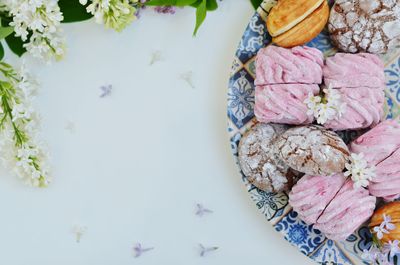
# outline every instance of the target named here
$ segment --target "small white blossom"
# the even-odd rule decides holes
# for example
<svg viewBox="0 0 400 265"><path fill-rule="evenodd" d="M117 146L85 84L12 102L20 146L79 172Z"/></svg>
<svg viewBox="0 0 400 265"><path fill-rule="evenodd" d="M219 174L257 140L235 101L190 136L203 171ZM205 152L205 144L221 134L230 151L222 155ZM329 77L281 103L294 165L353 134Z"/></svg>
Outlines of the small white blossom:
<svg viewBox="0 0 400 265"><path fill-rule="evenodd" d="M324 124L329 120L331 120L335 118L336 112L334 108L328 104L327 104L321 103L323 104L319 104L317 110L318 111L317 122L320 124Z"/></svg>
<svg viewBox="0 0 400 265"><path fill-rule="evenodd" d="M343 174L346 176L350 176L354 183L354 187L357 188L362 187L366 187L369 185L369 181L371 181L376 175L374 166L368 166L368 164L364 157L364 153L360 153L358 154L352 153L350 159L350 163L346 163L345 166L347 171Z"/></svg>
<svg viewBox="0 0 400 265"><path fill-rule="evenodd" d="M341 96L337 89L325 88L323 91L325 95L324 98L310 94L308 96L304 102L306 104L308 109L307 114L312 115L316 118L319 124L324 124L329 121L336 119L340 119L346 111L346 104L341 101Z"/></svg>
<svg viewBox="0 0 400 265"><path fill-rule="evenodd" d="M310 92L308 96L304 101L305 105L306 104L308 108L307 115L311 115L316 116L318 115L318 111L319 103L321 102L321 98L320 96L316 96L311 93Z"/></svg>

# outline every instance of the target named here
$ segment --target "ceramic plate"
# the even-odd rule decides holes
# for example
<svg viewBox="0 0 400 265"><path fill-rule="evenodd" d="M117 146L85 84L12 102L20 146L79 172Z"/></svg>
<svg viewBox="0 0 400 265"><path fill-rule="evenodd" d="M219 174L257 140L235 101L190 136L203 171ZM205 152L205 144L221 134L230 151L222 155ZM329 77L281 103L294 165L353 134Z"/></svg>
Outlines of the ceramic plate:
<svg viewBox="0 0 400 265"><path fill-rule="evenodd" d="M358 230L345 241L333 241L328 239L319 231L301 221L298 217L297 213L293 211L288 203L288 197L286 193L273 194L264 192L249 184L242 174L242 178L254 203L270 224L288 241L304 254L319 263L324 264L369 264L362 261L361 253L370 247L372 238L368 228L362 227ZM255 56L259 49L270 44L271 40L265 25L266 18L271 8L276 4L276 0L265 0L250 20L249 24L244 33L234 58L228 90L228 129L233 154L237 164L237 147L242 134L256 123L254 115L254 102ZM385 71L387 83L386 92L387 105L385 110L388 118L393 118L399 115L400 107L400 49L382 56L386 67ZM307 45L321 50L327 57L336 53L325 30ZM400 256L394 259L399 260Z"/></svg>

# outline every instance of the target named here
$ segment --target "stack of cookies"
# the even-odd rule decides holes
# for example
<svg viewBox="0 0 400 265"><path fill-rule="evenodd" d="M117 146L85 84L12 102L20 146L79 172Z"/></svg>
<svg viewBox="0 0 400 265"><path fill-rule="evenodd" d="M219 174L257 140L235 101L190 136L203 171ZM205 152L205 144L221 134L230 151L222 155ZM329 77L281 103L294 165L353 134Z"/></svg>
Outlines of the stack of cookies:
<svg viewBox="0 0 400 265"><path fill-rule="evenodd" d="M270 46L260 50L256 59L256 78L255 83L256 87L255 96L256 100L255 111L255 115L259 121L268 123L271 122L289 124L307 124L312 123L314 119L313 115L307 113L307 106L304 102L309 95L318 95L320 91L319 85L322 81L323 54L318 49L306 47L295 47L291 49L287 49L274 46Z"/></svg>

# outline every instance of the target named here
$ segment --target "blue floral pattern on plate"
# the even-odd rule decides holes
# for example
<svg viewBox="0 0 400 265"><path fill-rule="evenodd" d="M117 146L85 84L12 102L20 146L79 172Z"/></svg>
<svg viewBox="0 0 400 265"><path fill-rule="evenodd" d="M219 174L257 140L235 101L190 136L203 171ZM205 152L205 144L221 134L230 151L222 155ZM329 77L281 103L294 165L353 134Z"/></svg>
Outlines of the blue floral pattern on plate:
<svg viewBox="0 0 400 265"><path fill-rule="evenodd" d="M363 250L371 246L371 235L367 227L362 227L346 240L341 242L336 242L326 239L324 235L306 224L298 218L297 213L293 211L288 203L288 198L286 193L273 194L264 192L251 185L241 173L242 178L256 206L270 223L293 245L300 251L320 264L335 264L339 265L358 264L366 264L360 257ZM228 131L235 160L237 163L237 147L243 133L255 123L254 114L254 67L254 58L259 50L272 42L266 28L265 21L271 7L276 4L276 0L265 0L252 18L242 37L234 59L228 91ZM386 69L387 85L386 95L387 101L386 112L388 118L393 118L398 116L400 112L400 59L398 54L389 54L382 57L387 65ZM336 51L331 44L326 30L306 45L322 50L326 56L333 55ZM343 133L344 138L348 140L355 137L357 133ZM394 263L397 264L397 256ZM334 1L330 0L330 5Z"/></svg>

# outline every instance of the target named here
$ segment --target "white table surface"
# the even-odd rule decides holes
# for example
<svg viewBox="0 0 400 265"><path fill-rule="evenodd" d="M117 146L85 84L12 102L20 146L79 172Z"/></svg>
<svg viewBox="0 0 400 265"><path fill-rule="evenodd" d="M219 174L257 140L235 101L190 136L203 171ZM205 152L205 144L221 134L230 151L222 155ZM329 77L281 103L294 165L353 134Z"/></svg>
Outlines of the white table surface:
<svg viewBox="0 0 400 265"><path fill-rule="evenodd" d="M120 34L106 30L92 21L64 26L68 44L68 54L64 60L51 66L30 63L42 85L35 104L42 114L44 136L51 150L54 181L49 188L40 190L24 186L9 172L1 170L0 199L0 264L15 265L71 265L186 264L272 264L314 264L285 241L267 222L258 211L247 193L232 158L226 128L226 92L231 62L239 40L253 12L248 0L223 1L219 10L209 14L197 37L193 39L194 9L179 10L174 16L156 14L149 10L142 14L142 18ZM133 258L132 247L137 242L156 248L137 259ZM219 250L200 259L198 251L198 242L208 246L218 246ZM75 225L87 226L87 230L80 243L76 243L72 229ZM197 201L215 212L200 218L194 214ZM100 98L100 85L113 84L112 96ZM193 71L193 88L178 77L188 71ZM159 50L165 59L150 66L151 54ZM8 61L17 62L13 56L8 55Z"/></svg>

